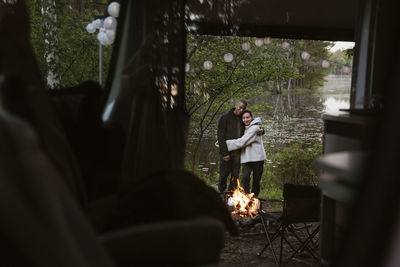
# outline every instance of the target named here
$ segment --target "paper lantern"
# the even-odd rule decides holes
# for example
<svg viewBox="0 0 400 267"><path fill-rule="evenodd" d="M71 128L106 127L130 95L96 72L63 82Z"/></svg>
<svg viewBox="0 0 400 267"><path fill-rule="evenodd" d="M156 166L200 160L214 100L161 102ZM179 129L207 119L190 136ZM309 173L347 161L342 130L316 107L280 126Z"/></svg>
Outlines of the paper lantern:
<svg viewBox="0 0 400 267"><path fill-rule="evenodd" d="M91 34L95 32L96 30L95 26L91 23L89 23L86 27L87 32Z"/></svg>
<svg viewBox="0 0 400 267"><path fill-rule="evenodd" d="M308 52L304 51L303 51L301 55L301 58L304 60L309 60L310 58L310 54Z"/></svg>
<svg viewBox="0 0 400 267"><path fill-rule="evenodd" d="M326 60L323 60L321 64L323 68L329 68L330 66L330 62Z"/></svg>
<svg viewBox="0 0 400 267"><path fill-rule="evenodd" d="M100 19L96 19L96 20L92 22L92 24L96 29L100 29L103 25L103 21Z"/></svg>
<svg viewBox="0 0 400 267"><path fill-rule="evenodd" d="M224 61L228 63L232 62L234 57L233 58L233 54L229 53L226 53L224 56Z"/></svg>
<svg viewBox="0 0 400 267"><path fill-rule="evenodd" d="M111 16L110 16L105 19L104 19L103 23L103 27L109 30L116 29L117 25L117 22L115 18Z"/></svg>
<svg viewBox="0 0 400 267"><path fill-rule="evenodd" d="M348 66L344 66L343 69L343 73L345 74L349 74L351 72L351 68Z"/></svg>
<svg viewBox="0 0 400 267"><path fill-rule="evenodd" d="M185 65L185 72L189 72L190 70L190 65L191 64L187 63Z"/></svg>
<svg viewBox="0 0 400 267"><path fill-rule="evenodd" d="M282 48L285 50L289 50L290 48L290 43L285 41L282 43Z"/></svg>
<svg viewBox="0 0 400 267"><path fill-rule="evenodd" d="M264 42L263 39L258 38L255 40L255 44L257 47L261 47L262 46Z"/></svg>
<svg viewBox="0 0 400 267"><path fill-rule="evenodd" d="M120 4L117 2L111 2L108 7L107 10L110 15L115 18L117 18L119 15L120 8Z"/></svg>
<svg viewBox="0 0 400 267"><path fill-rule="evenodd" d="M248 42L246 42L242 44L242 49L246 51L250 50L251 46L252 45Z"/></svg>
<svg viewBox="0 0 400 267"><path fill-rule="evenodd" d="M209 70L213 67L213 66L212 62L207 60L207 62L206 60L203 64L204 69Z"/></svg>
<svg viewBox="0 0 400 267"><path fill-rule="evenodd" d="M265 37L263 41L265 45L270 45L272 42L272 38L270 37Z"/></svg>

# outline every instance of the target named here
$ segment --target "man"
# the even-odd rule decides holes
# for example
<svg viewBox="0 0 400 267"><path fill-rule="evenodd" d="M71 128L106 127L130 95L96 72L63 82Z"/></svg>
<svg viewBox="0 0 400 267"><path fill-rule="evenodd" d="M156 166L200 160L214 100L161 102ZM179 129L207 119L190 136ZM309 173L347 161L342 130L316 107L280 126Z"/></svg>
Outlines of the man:
<svg viewBox="0 0 400 267"><path fill-rule="evenodd" d="M226 190L227 177L229 176L230 181L228 189L230 191L236 187L236 181L239 177L240 165L240 159L241 149L236 150L229 152L226 144L226 140L231 139L236 139L241 137L244 133L245 127L241 119L241 116L247 106L247 102L244 100L239 100L232 109L221 117L218 123L218 128L217 132L219 148L220 152L220 168L218 189L222 193Z"/></svg>

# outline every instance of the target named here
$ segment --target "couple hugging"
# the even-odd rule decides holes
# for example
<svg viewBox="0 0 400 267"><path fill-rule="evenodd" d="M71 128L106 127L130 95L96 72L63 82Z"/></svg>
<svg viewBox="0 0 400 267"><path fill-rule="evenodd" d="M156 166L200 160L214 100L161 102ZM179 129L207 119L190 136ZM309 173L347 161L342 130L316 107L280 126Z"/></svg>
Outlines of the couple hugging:
<svg viewBox="0 0 400 267"><path fill-rule="evenodd" d="M260 191L260 182L263 171L263 165L266 158L261 135L265 132L259 125L261 122L260 118L254 118L252 112L246 109L248 103L244 100L239 100L232 109L221 117L218 123L218 129L217 133L220 153L220 168L218 189L221 193L225 192L228 175L230 179L228 191L232 191L237 185L236 179L239 178L240 165L242 164L242 185L246 193L250 193L250 176L253 171L253 181L251 191L256 197Z"/></svg>

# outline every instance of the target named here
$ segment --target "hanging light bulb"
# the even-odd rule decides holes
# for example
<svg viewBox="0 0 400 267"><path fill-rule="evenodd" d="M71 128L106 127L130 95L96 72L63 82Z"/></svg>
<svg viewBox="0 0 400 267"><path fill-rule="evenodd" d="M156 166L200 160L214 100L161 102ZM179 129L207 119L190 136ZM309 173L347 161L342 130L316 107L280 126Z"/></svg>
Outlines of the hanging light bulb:
<svg viewBox="0 0 400 267"><path fill-rule="evenodd" d="M330 66L330 62L326 60L323 60L321 64L323 68L329 68Z"/></svg>
<svg viewBox="0 0 400 267"><path fill-rule="evenodd" d="M265 37L263 41L265 45L270 45L272 42L272 38L270 37Z"/></svg>
<svg viewBox="0 0 400 267"><path fill-rule="evenodd" d="M263 39L259 38L258 37L255 41L255 45L258 47L261 47L262 46L264 42Z"/></svg>
<svg viewBox="0 0 400 267"><path fill-rule="evenodd" d="M309 60L310 58L310 54L308 52L304 51L303 51L301 55L301 58L304 60Z"/></svg>
<svg viewBox="0 0 400 267"><path fill-rule="evenodd" d="M229 53L226 53L224 56L224 61L228 63L232 62L234 57L233 58L233 54Z"/></svg>
<svg viewBox="0 0 400 267"><path fill-rule="evenodd" d="M115 18L117 18L119 15L120 8L120 4L117 2L111 2L108 7L107 10L110 15Z"/></svg>
<svg viewBox="0 0 400 267"><path fill-rule="evenodd" d="M104 18L103 27L110 30L112 29L116 29L117 25L117 22L115 18L111 16L110 16L105 19Z"/></svg>
<svg viewBox="0 0 400 267"><path fill-rule="evenodd" d="M213 66L212 62L207 60L207 62L206 60L203 64L204 69L206 70L210 70Z"/></svg>
<svg viewBox="0 0 400 267"><path fill-rule="evenodd" d="M246 42L242 44L242 49L246 51L250 50L251 46L252 45L248 42Z"/></svg>
<svg viewBox="0 0 400 267"><path fill-rule="evenodd" d="M285 40L282 44L282 48L285 50L289 50L290 46L290 43L286 41Z"/></svg>
<svg viewBox="0 0 400 267"><path fill-rule="evenodd" d="M89 23L86 28L87 32L91 34L95 32L96 30L95 26L91 23Z"/></svg>
<svg viewBox="0 0 400 267"><path fill-rule="evenodd" d="M349 74L351 72L351 68L348 66L344 66L343 69L343 73L345 74Z"/></svg>

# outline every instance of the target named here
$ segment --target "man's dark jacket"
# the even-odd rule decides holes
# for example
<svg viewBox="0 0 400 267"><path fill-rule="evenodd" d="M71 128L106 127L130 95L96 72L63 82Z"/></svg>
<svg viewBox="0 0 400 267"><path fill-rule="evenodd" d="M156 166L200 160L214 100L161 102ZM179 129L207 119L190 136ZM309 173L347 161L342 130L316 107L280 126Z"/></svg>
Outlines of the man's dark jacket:
<svg viewBox="0 0 400 267"><path fill-rule="evenodd" d="M227 148L226 140L240 138L244 134L245 126L242 121L240 116L236 116L233 111L236 110L233 108L221 117L218 123L218 127L217 136L219 145L220 153L223 156L229 155L229 152ZM238 152L233 152L236 153Z"/></svg>

